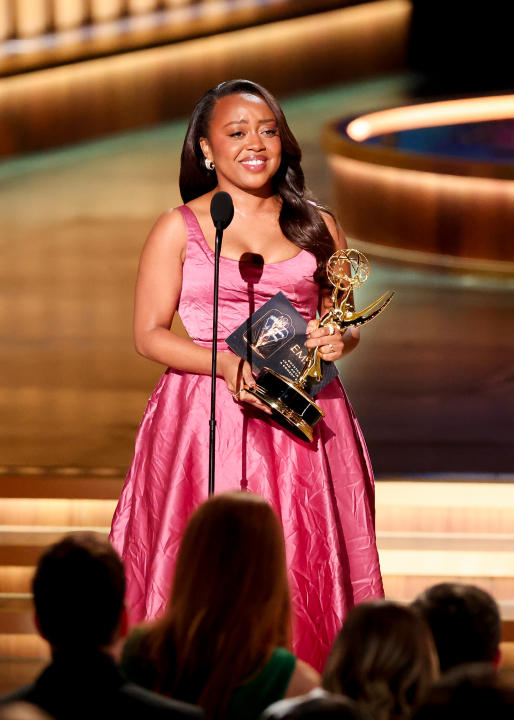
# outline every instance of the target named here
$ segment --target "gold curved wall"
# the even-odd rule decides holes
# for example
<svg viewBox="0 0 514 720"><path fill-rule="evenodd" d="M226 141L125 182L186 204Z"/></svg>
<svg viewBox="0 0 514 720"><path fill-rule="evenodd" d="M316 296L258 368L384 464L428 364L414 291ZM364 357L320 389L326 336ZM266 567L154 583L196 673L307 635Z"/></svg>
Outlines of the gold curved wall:
<svg viewBox="0 0 514 720"><path fill-rule="evenodd" d="M344 121L331 123L324 131L323 140L331 171L335 204L346 232L350 237L368 245L368 252L409 260L474 270L486 270L513 273L514 267L514 166L508 163L449 156L409 151L395 147L394 133L409 129L514 118L514 95L463 99L436 103L422 104L382 111L354 119L345 126ZM380 141L367 145L364 140L373 136Z"/></svg>

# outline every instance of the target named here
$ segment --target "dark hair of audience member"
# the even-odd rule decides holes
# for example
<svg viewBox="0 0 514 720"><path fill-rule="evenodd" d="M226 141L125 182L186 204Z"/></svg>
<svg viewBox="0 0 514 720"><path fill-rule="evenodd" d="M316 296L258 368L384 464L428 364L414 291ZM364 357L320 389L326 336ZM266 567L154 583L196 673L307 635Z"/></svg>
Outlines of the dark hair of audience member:
<svg viewBox="0 0 514 720"><path fill-rule="evenodd" d="M412 606L423 616L431 629L438 654L441 672L463 663L488 662L496 663L499 659L499 646L501 634L501 619L497 604L487 592L475 586L455 583L441 583L430 588L417 597Z"/></svg>
<svg viewBox="0 0 514 720"><path fill-rule="evenodd" d="M290 623L290 603L282 527L272 508L260 496L238 491L216 495L198 508L187 525L179 551L168 611L146 635L145 645L157 671L156 691L202 706L210 716L221 716L234 689L266 663L273 649L289 645Z"/></svg>
<svg viewBox="0 0 514 720"><path fill-rule="evenodd" d="M468 720L483 720L490 717L496 720L511 720L514 716L514 671L510 668L496 672L491 663L476 663L457 666L449 670L428 692L424 702L415 715L415 720L455 720L461 718Z"/></svg>
<svg viewBox="0 0 514 720"><path fill-rule="evenodd" d="M80 532L68 535L45 552L38 563L33 581L33 591L37 622L41 633L54 649L81 652L87 649L97 649L108 645L112 640L119 625L123 607L125 591L125 578L122 562L107 540L93 533Z"/></svg>
<svg viewBox="0 0 514 720"><path fill-rule="evenodd" d="M421 702L428 687L437 678L437 659L430 632L424 621L410 608L386 600L361 604L350 611L329 655L323 676L322 685L326 690L348 696L358 702L376 720L402 720L410 717L413 711Z"/></svg>

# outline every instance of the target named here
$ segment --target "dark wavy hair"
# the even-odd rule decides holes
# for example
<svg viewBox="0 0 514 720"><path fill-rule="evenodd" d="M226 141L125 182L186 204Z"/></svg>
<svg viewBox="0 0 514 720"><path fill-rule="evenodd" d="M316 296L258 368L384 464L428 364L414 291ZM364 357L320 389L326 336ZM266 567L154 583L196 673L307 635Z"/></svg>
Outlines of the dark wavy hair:
<svg viewBox="0 0 514 720"><path fill-rule="evenodd" d="M271 109L277 122L282 148L281 164L272 181L274 192L278 193L282 200L279 222L283 234L297 246L310 252L317 258L317 269L313 278L320 284L326 284L325 266L328 259L335 249L333 239L319 211L331 213L314 198L306 187L301 164L301 150L288 125L282 110L276 99L263 87L249 80L235 79L221 84L205 93L196 105L190 120L181 155L180 190L184 204L214 189L217 185L216 172L207 170L204 162L205 158L200 146L200 138L209 136L209 125L215 105L220 98L235 94L250 94L262 98Z"/></svg>

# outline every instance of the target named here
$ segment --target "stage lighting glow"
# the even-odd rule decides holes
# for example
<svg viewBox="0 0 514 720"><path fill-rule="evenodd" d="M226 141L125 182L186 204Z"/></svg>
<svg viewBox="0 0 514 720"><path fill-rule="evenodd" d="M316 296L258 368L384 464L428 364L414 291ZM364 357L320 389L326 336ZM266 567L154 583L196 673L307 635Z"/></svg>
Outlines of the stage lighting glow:
<svg viewBox="0 0 514 720"><path fill-rule="evenodd" d="M379 135L418 128L514 118L514 95L462 99L422 104L391 109L363 115L349 123L346 129L348 136L357 143Z"/></svg>

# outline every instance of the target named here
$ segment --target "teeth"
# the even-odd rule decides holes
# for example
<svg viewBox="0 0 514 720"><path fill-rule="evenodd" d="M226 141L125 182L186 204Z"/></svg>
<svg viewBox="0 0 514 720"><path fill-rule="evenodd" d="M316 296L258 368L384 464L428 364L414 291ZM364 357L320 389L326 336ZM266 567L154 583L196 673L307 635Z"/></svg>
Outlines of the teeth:
<svg viewBox="0 0 514 720"><path fill-rule="evenodd" d="M243 161L243 164L251 165L255 166L264 164L264 161L262 160L246 160L248 161Z"/></svg>

